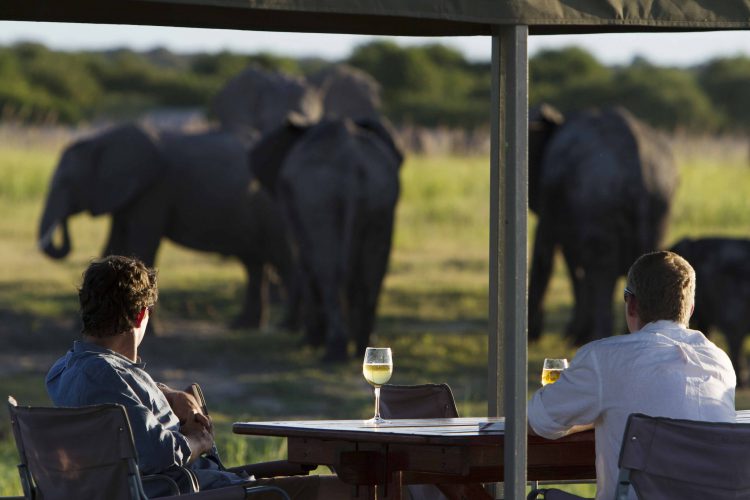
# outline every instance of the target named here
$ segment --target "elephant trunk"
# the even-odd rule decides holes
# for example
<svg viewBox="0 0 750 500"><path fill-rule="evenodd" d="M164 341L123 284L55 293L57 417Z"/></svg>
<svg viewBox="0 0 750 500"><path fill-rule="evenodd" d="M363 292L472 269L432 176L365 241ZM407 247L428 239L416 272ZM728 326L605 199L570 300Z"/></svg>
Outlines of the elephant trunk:
<svg viewBox="0 0 750 500"><path fill-rule="evenodd" d="M48 198L46 206L40 224L38 246L45 254L54 259L61 259L67 256L71 249L71 244L67 220L68 210L65 201L59 195L55 195L53 191ZM58 246L54 237L59 228L62 232L62 241Z"/></svg>
<svg viewBox="0 0 750 500"><path fill-rule="evenodd" d="M54 259L61 259L67 256L71 250L71 246L68 228L67 219L63 219L62 221L57 221L49 226L46 230L40 230L40 238L38 242L38 247L50 257ZM61 227L62 233L62 241L60 246L56 246L54 239L54 235L59 226Z"/></svg>

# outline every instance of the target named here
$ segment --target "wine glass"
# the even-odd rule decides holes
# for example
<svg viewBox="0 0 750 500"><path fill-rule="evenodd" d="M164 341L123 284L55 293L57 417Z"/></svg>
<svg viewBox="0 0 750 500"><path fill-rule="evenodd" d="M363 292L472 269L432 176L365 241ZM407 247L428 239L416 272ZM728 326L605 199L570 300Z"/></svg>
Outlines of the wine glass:
<svg viewBox="0 0 750 500"><path fill-rule="evenodd" d="M544 386L553 383L558 380L562 371L568 367L568 361L564 358L545 358L544 361L541 380L541 384Z"/></svg>
<svg viewBox="0 0 750 500"><path fill-rule="evenodd" d="M391 348L383 348L367 347L363 363L363 374L366 381L374 387L375 399L375 416L366 422L376 424L387 422L380 416L379 404L380 400L380 387L391 379L393 368Z"/></svg>

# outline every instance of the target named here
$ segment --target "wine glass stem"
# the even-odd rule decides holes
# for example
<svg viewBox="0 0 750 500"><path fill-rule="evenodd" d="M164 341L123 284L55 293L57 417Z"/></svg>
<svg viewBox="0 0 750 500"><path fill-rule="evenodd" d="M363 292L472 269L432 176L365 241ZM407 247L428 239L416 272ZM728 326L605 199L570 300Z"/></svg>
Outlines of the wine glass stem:
<svg viewBox="0 0 750 500"><path fill-rule="evenodd" d="M380 417L379 403L380 401L380 388L381 387L378 386L374 387L375 399L375 415L374 419L379 421Z"/></svg>

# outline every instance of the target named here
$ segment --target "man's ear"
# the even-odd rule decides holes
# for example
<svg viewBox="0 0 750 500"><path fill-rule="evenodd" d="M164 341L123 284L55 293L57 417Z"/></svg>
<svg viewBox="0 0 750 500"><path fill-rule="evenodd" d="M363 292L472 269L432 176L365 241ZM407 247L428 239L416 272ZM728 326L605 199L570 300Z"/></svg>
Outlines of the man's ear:
<svg viewBox="0 0 750 500"><path fill-rule="evenodd" d="M634 317L638 315L637 304L637 297L631 295L630 300L628 300L626 304L627 310L627 314L632 317Z"/></svg>
<svg viewBox="0 0 750 500"><path fill-rule="evenodd" d="M695 304L694 302L691 306L690 315L689 313L689 318L691 318L693 316L695 308Z"/></svg>
<svg viewBox="0 0 750 500"><path fill-rule="evenodd" d="M147 308L142 308L139 312L136 317L136 328L140 328L142 322L145 316Z"/></svg>

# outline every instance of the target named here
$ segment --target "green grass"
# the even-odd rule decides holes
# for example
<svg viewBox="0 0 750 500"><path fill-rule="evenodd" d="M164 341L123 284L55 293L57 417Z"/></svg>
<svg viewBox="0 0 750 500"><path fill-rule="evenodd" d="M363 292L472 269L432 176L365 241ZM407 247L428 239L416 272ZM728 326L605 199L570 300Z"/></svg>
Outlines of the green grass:
<svg viewBox="0 0 750 500"><path fill-rule="evenodd" d="M300 344L300 336L273 329L231 331L226 326L238 309L244 281L243 269L235 260L189 251L165 241L156 260L160 278L159 337L146 339L142 354L155 378L180 387L196 380L204 387L217 425L217 439L228 464L284 457L284 440L233 437L230 423L237 420L279 418L365 418L372 412L372 392L361 377L361 361L356 359L333 367L319 364L319 353ZM398 208L394 250L380 303L377 328L371 344L392 346L396 365L392 383L448 382L452 386L462 416L486 415L486 397L489 170L486 158L443 158L409 157L401 172L402 194ZM63 141L11 140L0 132L0 325L0 394L14 394L22 404L49 404L42 384L45 371L77 335L75 290L85 265L102 250L109 221L82 214L71 219L72 253L65 261L51 261L36 249L36 230L47 186ZM679 157L682 179L666 244L670 244L684 235L750 235L750 168L738 161L719 162L692 154ZM564 267L559 257L546 303L547 321L543 338L529 349L529 389L536 389L543 356L573 356L574 350L561 335L570 313L571 295ZM0 495L19 494L15 470L15 452L6 419L0 419ZM738 392L738 408L750 408L750 391ZM617 327L623 329L621 304L615 302Z"/></svg>

